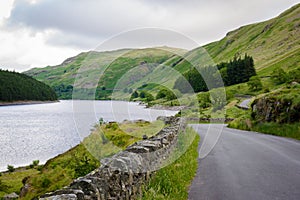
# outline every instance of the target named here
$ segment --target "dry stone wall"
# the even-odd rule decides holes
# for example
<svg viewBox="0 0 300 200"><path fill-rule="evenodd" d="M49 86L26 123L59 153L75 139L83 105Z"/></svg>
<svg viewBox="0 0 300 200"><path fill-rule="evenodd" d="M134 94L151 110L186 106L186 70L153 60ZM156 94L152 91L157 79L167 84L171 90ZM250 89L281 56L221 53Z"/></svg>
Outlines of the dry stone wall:
<svg viewBox="0 0 300 200"><path fill-rule="evenodd" d="M148 182L152 174L163 165L170 155L176 144L179 132L181 128L185 128L185 124L181 118L169 117L162 117L159 118L169 125L163 129L155 136L138 142L130 146L125 150L111 157L101 160L101 167L95 170L89 174L74 181L70 186L54 192L42 195L40 199L47 199L51 200L62 199L80 199L78 200L89 199L105 200L138 199L142 195L142 186Z"/></svg>

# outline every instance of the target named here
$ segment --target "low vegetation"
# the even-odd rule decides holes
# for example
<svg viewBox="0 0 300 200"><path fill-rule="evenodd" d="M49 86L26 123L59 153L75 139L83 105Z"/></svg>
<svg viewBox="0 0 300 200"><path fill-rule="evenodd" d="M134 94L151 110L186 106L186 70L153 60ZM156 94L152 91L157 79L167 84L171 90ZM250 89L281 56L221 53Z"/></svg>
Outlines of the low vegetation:
<svg viewBox="0 0 300 200"><path fill-rule="evenodd" d="M196 173L197 168L198 164L197 157L198 159L198 153L197 149L200 138L198 134L191 128L187 128L187 132L181 136L186 138L179 138L182 142L181 144L184 149L187 144L190 145L187 150L181 157L174 162L167 166L159 170L151 179L149 185L145 186L143 193L143 199L148 200L163 200L167 199L174 200L184 200L188 199L188 190L191 183ZM190 138L194 138L191 144L190 143ZM177 151L181 152L180 145ZM174 153L176 155L176 149Z"/></svg>
<svg viewBox="0 0 300 200"><path fill-rule="evenodd" d="M20 192L20 188L23 186L22 182L26 177L35 175L39 173L40 172L36 169L32 169L20 168L21 169L17 169L13 172L7 173L2 173L0 177L0 200L5 194L9 194L15 192L15 193L19 193Z"/></svg>
<svg viewBox="0 0 300 200"><path fill-rule="evenodd" d="M288 85L276 90L260 96L253 101L251 110L248 111L243 115L239 117L228 125L230 126L228 127L241 129L246 130L250 130L274 135L288 137L296 139L300 139L300 88L299 83L295 85Z"/></svg>

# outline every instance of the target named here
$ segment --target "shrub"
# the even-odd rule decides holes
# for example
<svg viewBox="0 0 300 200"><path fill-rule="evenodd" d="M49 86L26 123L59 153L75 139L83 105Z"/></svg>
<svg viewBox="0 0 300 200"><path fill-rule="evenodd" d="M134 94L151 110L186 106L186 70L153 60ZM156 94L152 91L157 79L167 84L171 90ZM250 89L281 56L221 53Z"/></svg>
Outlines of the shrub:
<svg viewBox="0 0 300 200"><path fill-rule="evenodd" d="M37 166L39 164L39 160L34 160L32 163L33 166Z"/></svg>
<svg viewBox="0 0 300 200"><path fill-rule="evenodd" d="M252 76L247 84L248 84L250 92L251 91L257 91L262 89L262 84L258 76Z"/></svg>
<svg viewBox="0 0 300 200"><path fill-rule="evenodd" d="M281 68L277 68L279 69L274 70L271 75L271 79L275 82L274 83L279 85L280 84L284 83L288 80L288 76L286 72Z"/></svg>
<svg viewBox="0 0 300 200"><path fill-rule="evenodd" d="M50 179L46 177L43 177L41 181L41 185L43 188L47 188L51 183Z"/></svg>
<svg viewBox="0 0 300 200"><path fill-rule="evenodd" d="M14 166L10 165L8 165L7 168L9 172L14 172L15 170Z"/></svg>

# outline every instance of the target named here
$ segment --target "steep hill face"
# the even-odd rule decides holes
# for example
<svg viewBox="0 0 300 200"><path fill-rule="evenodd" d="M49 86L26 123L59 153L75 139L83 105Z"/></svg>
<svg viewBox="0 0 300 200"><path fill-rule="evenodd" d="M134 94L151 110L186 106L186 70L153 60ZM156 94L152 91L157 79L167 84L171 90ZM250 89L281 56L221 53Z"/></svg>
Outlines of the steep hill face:
<svg viewBox="0 0 300 200"><path fill-rule="evenodd" d="M229 60L236 55L246 54L245 53L254 57L256 68L259 75L269 75L276 68L281 67L288 71L295 68L300 65L299 59L300 53L300 4L297 4L288 10L279 15L279 16L264 22L244 26L236 30L229 32L222 40L205 45L204 47L216 63ZM193 54L197 54L198 48L189 53Z"/></svg>

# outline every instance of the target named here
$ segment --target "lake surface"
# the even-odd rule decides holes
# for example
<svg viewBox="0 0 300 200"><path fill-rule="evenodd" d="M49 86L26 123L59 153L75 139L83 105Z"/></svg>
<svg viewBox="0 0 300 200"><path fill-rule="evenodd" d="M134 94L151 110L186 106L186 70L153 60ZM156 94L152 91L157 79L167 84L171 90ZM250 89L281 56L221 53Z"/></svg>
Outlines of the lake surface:
<svg viewBox="0 0 300 200"><path fill-rule="evenodd" d="M147 109L137 103L117 101L70 101L62 101L55 103L28 105L6 106L0 106L0 171L6 170L8 164L15 166L14 167L28 165L34 160L40 160L41 163L45 163L49 159L61 153L80 143L84 137L90 134L91 130L101 117L106 121L116 121L144 119L144 120L153 121L159 116L168 116L176 114L176 111L170 111Z"/></svg>

